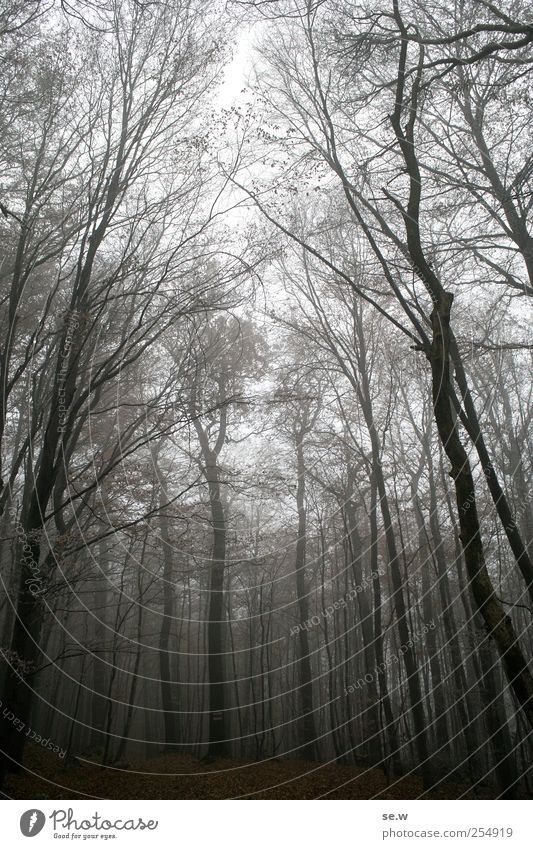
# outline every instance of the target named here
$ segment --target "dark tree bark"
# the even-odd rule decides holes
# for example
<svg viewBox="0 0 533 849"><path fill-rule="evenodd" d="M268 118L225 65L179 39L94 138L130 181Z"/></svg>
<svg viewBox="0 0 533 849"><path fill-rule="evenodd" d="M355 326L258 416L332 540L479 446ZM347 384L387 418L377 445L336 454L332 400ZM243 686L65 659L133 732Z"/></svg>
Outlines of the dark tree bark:
<svg viewBox="0 0 533 849"><path fill-rule="evenodd" d="M529 723L533 728L533 680L510 618L506 616L497 598L486 566L476 503L475 488L468 456L460 440L454 415L450 389L450 315L453 298L451 293L443 292L436 302L432 315L433 338L431 356L434 414L442 445L451 465L450 473L454 481L461 539L466 569L473 597L486 625L487 631L495 640L509 681Z"/></svg>

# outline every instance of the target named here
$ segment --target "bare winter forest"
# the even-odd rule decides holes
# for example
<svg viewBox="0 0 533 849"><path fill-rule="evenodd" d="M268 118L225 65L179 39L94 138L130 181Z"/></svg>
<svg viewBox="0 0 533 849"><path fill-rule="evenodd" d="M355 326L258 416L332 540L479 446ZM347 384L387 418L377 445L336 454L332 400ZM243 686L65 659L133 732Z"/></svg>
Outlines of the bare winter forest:
<svg viewBox="0 0 533 849"><path fill-rule="evenodd" d="M533 22L525 0L0 0L0 794L5 798L530 798L533 791L533 617L532 314L533 278L531 100Z"/></svg>

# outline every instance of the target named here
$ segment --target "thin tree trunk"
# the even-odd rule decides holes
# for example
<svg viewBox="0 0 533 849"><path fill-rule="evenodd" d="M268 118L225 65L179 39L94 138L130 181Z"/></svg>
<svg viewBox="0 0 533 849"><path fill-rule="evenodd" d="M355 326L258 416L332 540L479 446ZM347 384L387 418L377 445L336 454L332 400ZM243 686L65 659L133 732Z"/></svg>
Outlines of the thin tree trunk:
<svg viewBox="0 0 533 849"><path fill-rule="evenodd" d="M307 537L307 514L305 501L306 475L303 447L303 427L296 435L297 477L296 499L298 515L298 535L296 547L295 573L297 605L300 619L297 644L298 670L299 683L298 692L300 704L300 744L299 753L302 758L314 759L317 753L316 732L314 713L313 682L308 631L309 608L305 575Z"/></svg>
<svg viewBox="0 0 533 849"><path fill-rule="evenodd" d="M384 737L388 744L388 760L392 774L401 775L402 766L397 729L388 688L386 666L384 659L384 654L382 620L382 602L380 578L378 570L378 536L377 503L378 498L377 485L374 473L371 478L370 515L370 568L373 575L373 640L376 659L376 667L378 671L379 692L382 711L385 722Z"/></svg>
<svg viewBox="0 0 533 849"><path fill-rule="evenodd" d="M175 745L179 739L179 729L178 716L176 712L174 695L176 683L172 674L171 657L169 650L171 629L174 616L175 597L173 579L173 563L172 546L170 541L168 517L162 509L159 516L163 554L163 609L158 649L160 672L161 696L164 721L165 737L165 747L175 753Z"/></svg>

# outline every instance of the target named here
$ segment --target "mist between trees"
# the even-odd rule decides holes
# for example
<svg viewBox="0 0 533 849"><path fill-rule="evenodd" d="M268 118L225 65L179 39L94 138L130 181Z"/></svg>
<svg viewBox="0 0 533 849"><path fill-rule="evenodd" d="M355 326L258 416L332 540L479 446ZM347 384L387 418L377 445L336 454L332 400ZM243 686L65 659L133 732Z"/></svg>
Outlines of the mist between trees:
<svg viewBox="0 0 533 849"><path fill-rule="evenodd" d="M306 622L299 623L291 628L290 632L291 636L295 635L301 630L307 630L314 625L319 625L322 617L329 617L339 610L347 607L348 603L353 602L359 592L363 592L367 586L371 584L372 580L377 580L386 573L382 566L380 567L367 578L363 578L362 584L356 586L351 589L342 597L334 601L327 607L318 614L314 614L312 618Z"/></svg>
<svg viewBox="0 0 533 849"><path fill-rule="evenodd" d="M389 654L381 663L379 669L377 666L374 670L365 672L364 676L351 684L347 684L344 689L344 695L347 695L362 687L375 681L377 675L384 672L389 665L395 662L398 662L402 655L406 652L430 630L435 629L435 624L433 621L424 625L421 631L413 634L410 639L408 644L400 646L399 654Z"/></svg>
<svg viewBox="0 0 533 849"><path fill-rule="evenodd" d="M83 759L119 768L164 754L179 758L300 759L358 765L383 772L393 787L413 773L428 793L446 783L484 795L517 798L531 794L533 541L531 314L533 260L529 78L533 33L525 2L393 0L370 5L348 0L274 0L270 2L4 0L0 5L0 290L1 294L0 409L0 700L0 782L8 782L33 756L26 733L14 733L10 716L65 751L64 766L82 771Z"/></svg>

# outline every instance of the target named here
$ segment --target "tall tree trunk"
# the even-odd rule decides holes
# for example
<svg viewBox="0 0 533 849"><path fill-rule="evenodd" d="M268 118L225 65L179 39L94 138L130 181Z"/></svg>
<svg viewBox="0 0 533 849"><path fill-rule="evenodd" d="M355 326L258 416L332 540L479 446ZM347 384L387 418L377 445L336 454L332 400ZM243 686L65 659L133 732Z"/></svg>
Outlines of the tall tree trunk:
<svg viewBox="0 0 533 849"><path fill-rule="evenodd" d="M106 703L107 681L109 674L109 668L105 661L101 651L108 641L109 631L105 624L108 619L109 561L109 548L107 540L101 540L98 547L99 556L94 579L95 584L93 598L93 614L91 618L93 646L98 650L92 655L92 691L90 695L91 707L91 745L95 750L103 748L106 717Z"/></svg>
<svg viewBox="0 0 533 849"><path fill-rule="evenodd" d="M401 774L402 766L397 729L388 688L387 677L387 667L384 661L383 630L382 625L382 602L380 578L378 570L378 530L377 509L378 493L375 475L371 472L370 519L370 567L373 578L373 640L378 672L379 693L382 712L385 723L384 732L384 737L388 745L387 774L390 770L394 774Z"/></svg>
<svg viewBox="0 0 533 849"><path fill-rule="evenodd" d="M486 565L477 510L474 482L468 456L459 436L454 414L454 396L452 384L452 360L455 359L456 376L464 399L466 416L461 417L467 430L476 424L464 380L464 374L450 325L450 318L453 294L445 290L431 263L427 260L422 244L420 225L422 177L416 151L415 132L423 64L419 62L415 75L409 78L405 75L410 40L401 15L398 0L393 0L393 13L400 36L400 47L395 105L391 120L405 165L409 188L407 205L402 210L408 253L432 300L433 308L431 315L432 339L427 353L431 368L434 415L442 445L451 464L451 475L454 481L461 539L466 569L475 601L490 634L495 640L510 683L529 723L533 728L533 680L510 619L505 614L496 596ZM489 457L485 455L487 482L494 484L493 467ZM407 105L408 118L404 127L402 120L406 99L406 84L412 85ZM506 503L498 492L491 489L499 513ZM528 564L521 557L521 565ZM516 528L513 519L512 534Z"/></svg>
<svg viewBox="0 0 533 849"><path fill-rule="evenodd" d="M367 360L367 352L361 310L354 313L358 346L357 357L359 370L358 395L371 443L372 473L376 483L384 528L392 586L392 602L396 617L398 633L407 680L407 687L414 733L414 739L420 771L425 787L431 786L433 779L428 745L423 697L418 660L414 643L411 638L408 610L405 600L400 561L394 532L381 460L380 442L375 423Z"/></svg>
<svg viewBox="0 0 533 849"><path fill-rule="evenodd" d="M332 642L335 649L336 639L330 636L329 617L325 616L323 621L324 641L328 667L328 683L327 698L329 710L329 729L336 759L340 759L344 755L338 734L339 722L337 712L337 700L335 696L335 674L334 669L336 653L332 649ZM321 582L320 589L322 610L326 610L327 604L325 591L326 581L326 542L322 517L319 520L320 554Z"/></svg>
<svg viewBox="0 0 533 849"><path fill-rule="evenodd" d="M224 402L221 407L218 433L215 445L211 447L208 434L201 423L199 418L196 414L193 421L199 440L203 463L202 470L208 487L213 539L209 579L207 611L208 694L208 746L206 758L228 757L225 709L226 671L225 656L225 617L224 584L226 560L226 521L221 489L221 473L218 458L226 437L227 417L227 406ZM222 398L225 393L221 390Z"/></svg>
<svg viewBox="0 0 533 849"><path fill-rule="evenodd" d="M142 592L140 592L138 603L137 634L136 633L137 647L134 664L131 674L131 680L129 690L126 714L123 729L114 758L114 762L119 762L123 760L128 742L132 724L135 707L135 700L139 677L139 671L142 653L141 645L142 635L144 605Z"/></svg>
<svg viewBox="0 0 533 849"><path fill-rule="evenodd" d="M448 711L435 628L430 628L426 634L431 676L431 685L430 690L433 702L434 716L435 741L438 751L437 760L443 762L443 767L449 759L449 745L450 735L448 731ZM431 563L430 549L427 538L425 522L418 495L419 477L418 475L411 480L411 496L416 518L420 569L422 581L422 607L424 622L427 626L434 618L434 608L431 593L432 588L430 567Z"/></svg>
<svg viewBox="0 0 533 849"><path fill-rule="evenodd" d="M207 467L209 478L210 501L213 524L213 545L209 592L208 625L209 677L209 743L208 756L213 757L226 757L227 747L225 727L225 668L224 651L225 647L224 628L225 607L224 602L224 577L226 554L226 524L220 489L219 471L216 462L211 462Z"/></svg>
<svg viewBox="0 0 533 849"><path fill-rule="evenodd" d="M175 696L176 683L173 674L171 660L172 655L169 650L171 630L174 617L175 597L173 579L173 560L172 547L169 534L169 525L168 518L160 504L160 512L159 517L163 555L163 609L158 649L160 672L161 695L165 734L165 747L175 752L175 745L179 740L179 731L178 714L176 713Z"/></svg>
<svg viewBox="0 0 533 849"><path fill-rule="evenodd" d="M7 772L20 772L26 738L24 733L14 733L13 721L29 726L33 694L36 681L36 673L41 657L40 640L44 609L42 595L33 579L40 569L40 542L41 520L35 508L21 523L25 534L24 550L18 564L18 601L9 650L2 652L3 680L2 705L3 709L0 718L0 788ZM47 577L42 576L43 588Z"/></svg>
<svg viewBox="0 0 533 849"><path fill-rule="evenodd" d="M460 439L452 409L450 386L451 382L450 339L450 317L453 295L443 291L435 301L432 316L433 339L430 356L432 375L434 414L442 445L451 465L450 473L455 483L456 501L465 564L472 593L490 635L494 638L510 683L529 723L533 728L533 680L510 618L506 616L494 590L486 565L477 509L474 483L469 459Z"/></svg>
<svg viewBox="0 0 533 849"><path fill-rule="evenodd" d="M305 431L303 427L295 432L296 443L297 477L296 500L298 516L298 536L296 546L295 573L297 606L300 619L297 644L297 661L299 683L298 692L301 713L299 722L300 740L299 755L304 758L314 759L317 754L317 741L314 712L313 683L308 630L309 609L305 574L306 562L307 532L306 489L306 474L303 441Z"/></svg>
<svg viewBox="0 0 533 849"><path fill-rule="evenodd" d="M356 596L361 628L363 647L363 654L365 671L371 675L370 683L366 684L362 692L363 705L362 724L367 752L368 762L373 765L381 763L383 759L380 736L378 683L375 675L376 663L376 656L374 648L372 610L370 605L368 588L372 585L363 574L362 541L358 530L356 517L353 501L354 484L352 468L348 468L348 489L345 507L346 518L353 576L356 589Z"/></svg>
<svg viewBox="0 0 533 849"><path fill-rule="evenodd" d="M450 589L443 540L439 523L435 476L430 452L428 452L429 472L429 521L431 533L432 548L437 574L436 583L439 595L442 620L447 645L449 646L454 686L454 695L453 702L458 714L461 733L464 738L465 751L472 779L477 781L482 771L478 752L479 738L476 728L477 721L476 712L464 667L455 614L452 602L452 594Z"/></svg>
<svg viewBox="0 0 533 849"><path fill-rule="evenodd" d="M481 688L485 709L484 713L491 741L491 746L494 757L494 770L502 799L517 799L517 786L521 777L518 771L516 755L511 741L502 689L501 676L496 669L494 653L491 649L490 639L483 631L482 624L479 620L479 615L476 616L480 639L478 651L482 670Z"/></svg>

